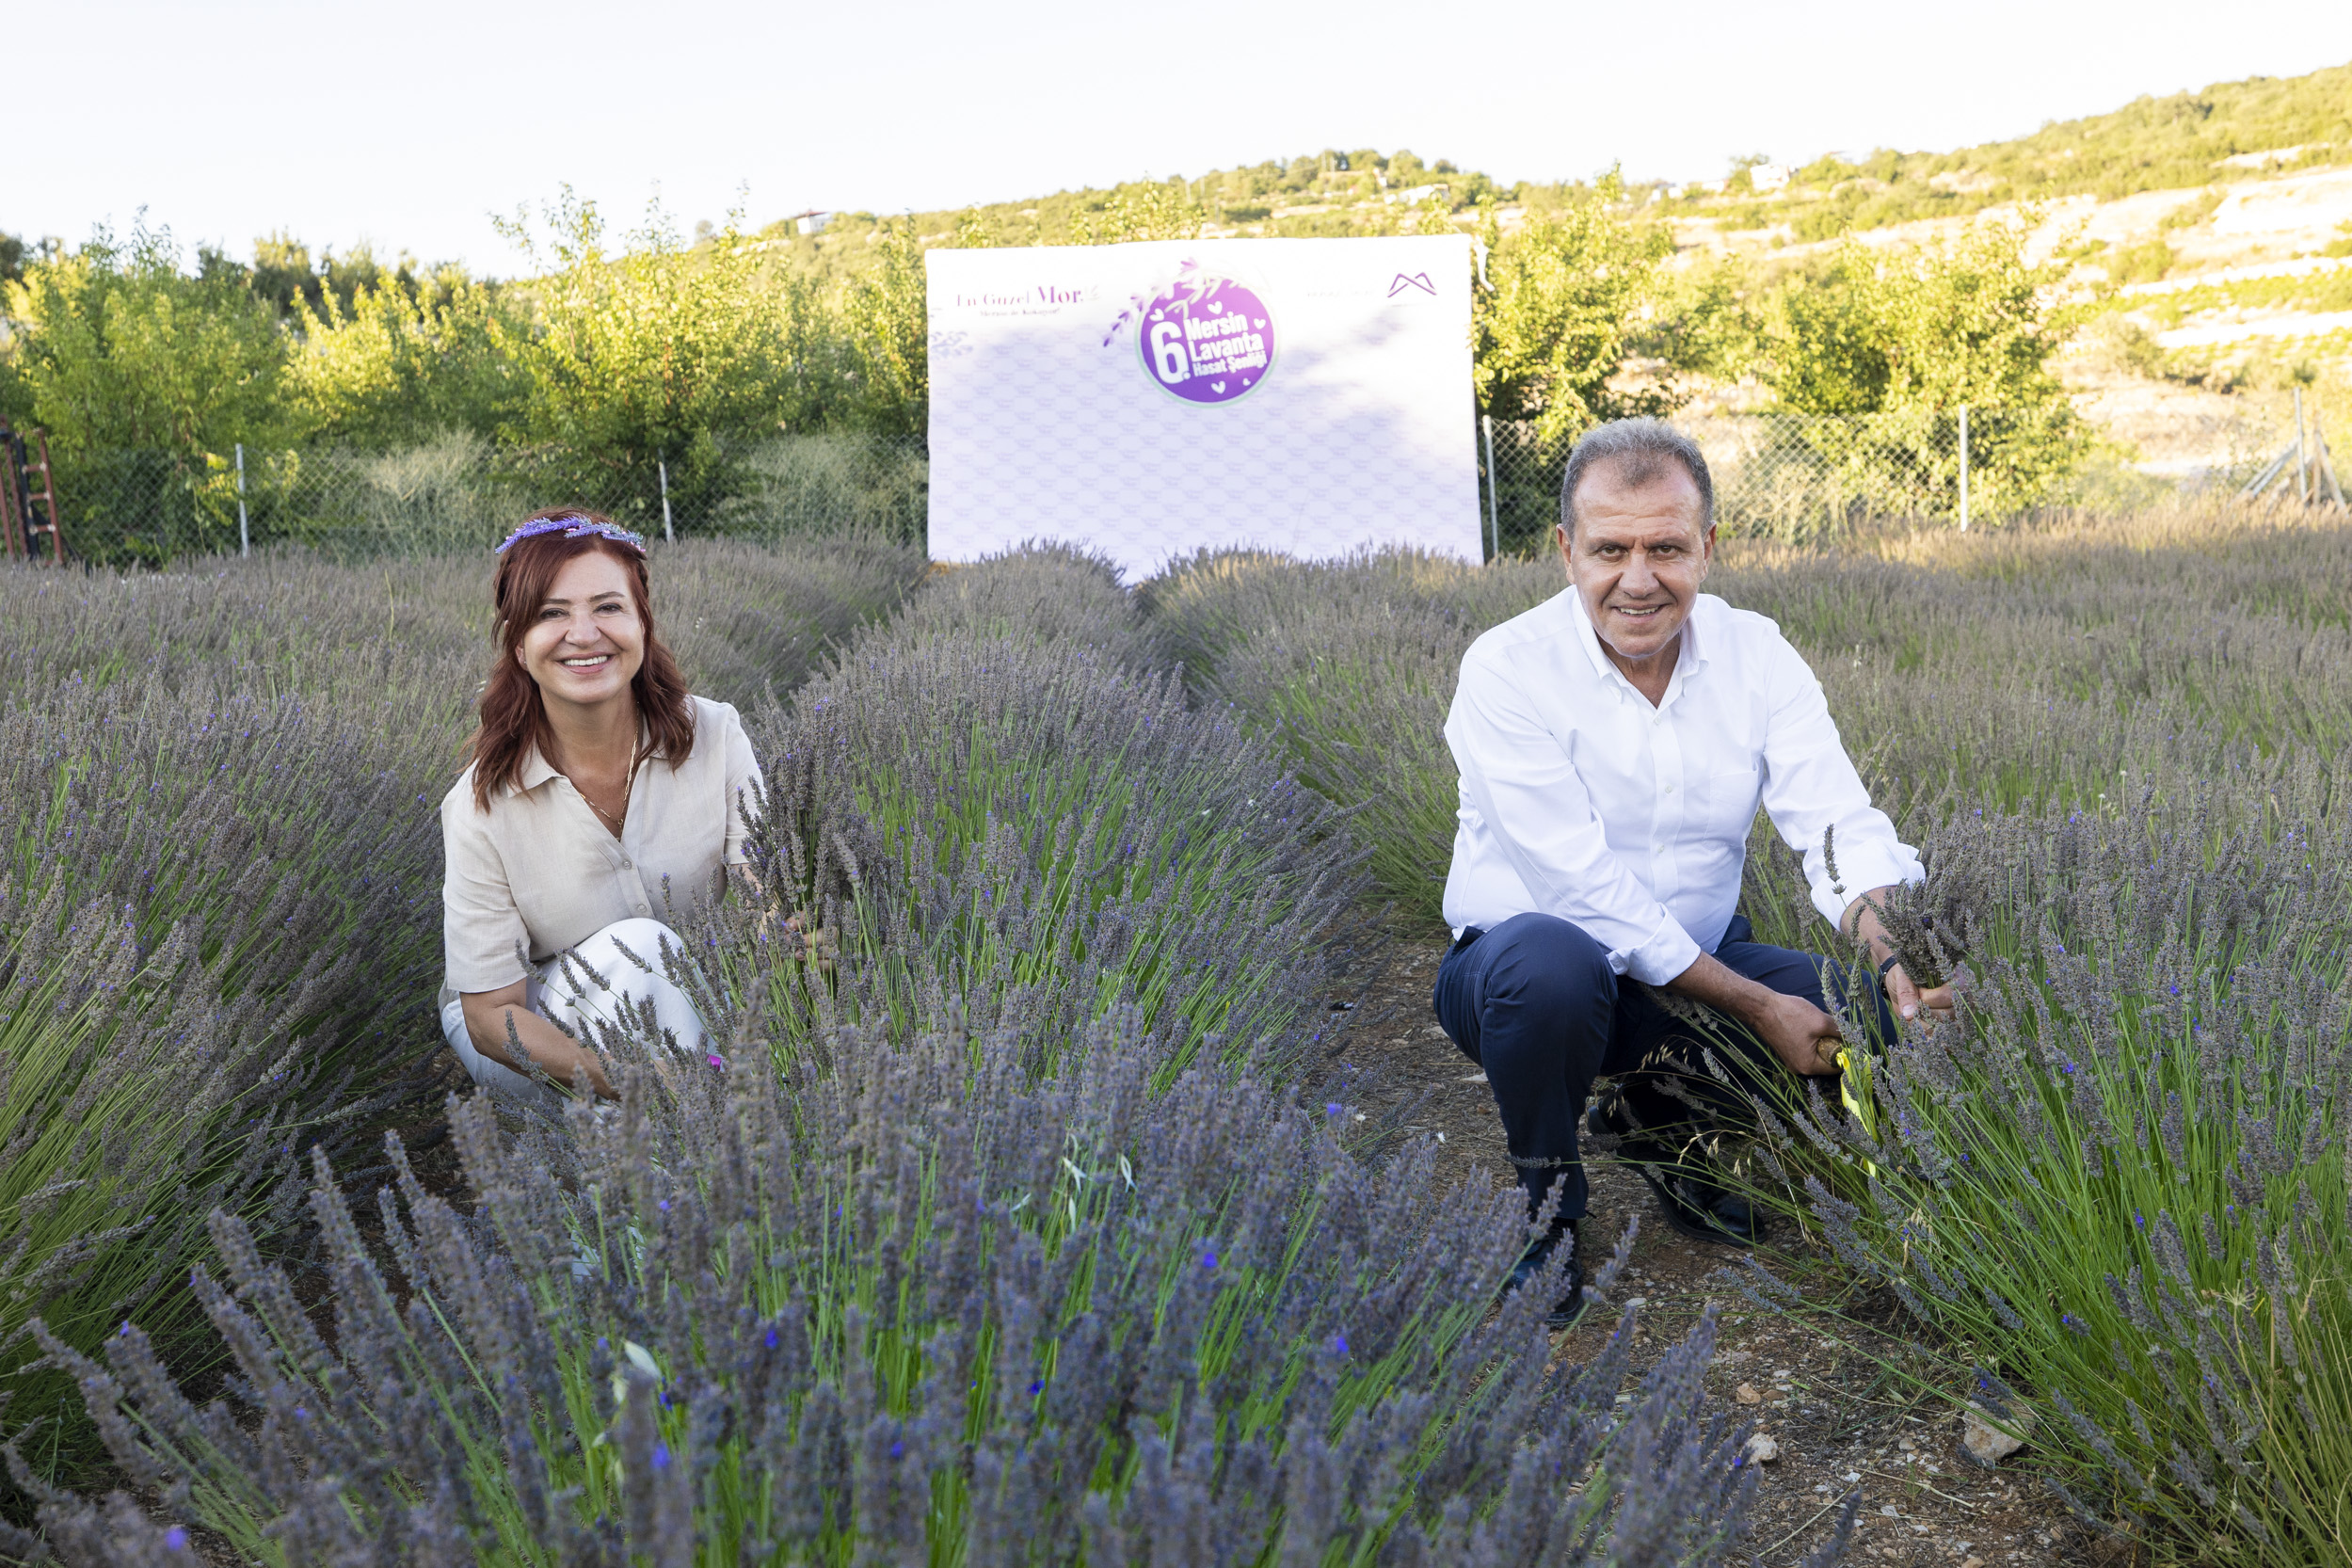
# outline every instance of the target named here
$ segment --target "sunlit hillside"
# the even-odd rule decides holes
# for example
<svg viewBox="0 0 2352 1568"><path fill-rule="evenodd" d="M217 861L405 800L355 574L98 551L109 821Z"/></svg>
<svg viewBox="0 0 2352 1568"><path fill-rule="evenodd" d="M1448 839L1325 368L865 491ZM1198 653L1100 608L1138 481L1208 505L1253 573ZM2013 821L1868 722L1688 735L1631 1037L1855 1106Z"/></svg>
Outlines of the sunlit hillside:
<svg viewBox="0 0 2352 1568"><path fill-rule="evenodd" d="M1621 200L1668 227L1685 265L1737 255L1765 279L1806 267L1849 237L1866 244L1931 243L1973 220L2034 222L2037 256L2062 258L2089 318L2060 366L2082 408L2140 467L2168 474L2236 465L2281 439L2296 385L2334 424L2352 424L2352 63L2292 78L2258 78L2134 102L2109 113L2049 124L2018 138L1941 152L1881 150L1772 162L1742 158L1703 179L1628 179ZM1491 216L1506 231L1591 187L1591 182L1509 183L1414 152L1336 149L1239 168L902 216L929 243L1060 244L1097 239L1108 222L1148 234L1157 223L1209 236L1360 235L1477 226ZM862 266L887 217L860 212L769 231L824 271Z"/></svg>

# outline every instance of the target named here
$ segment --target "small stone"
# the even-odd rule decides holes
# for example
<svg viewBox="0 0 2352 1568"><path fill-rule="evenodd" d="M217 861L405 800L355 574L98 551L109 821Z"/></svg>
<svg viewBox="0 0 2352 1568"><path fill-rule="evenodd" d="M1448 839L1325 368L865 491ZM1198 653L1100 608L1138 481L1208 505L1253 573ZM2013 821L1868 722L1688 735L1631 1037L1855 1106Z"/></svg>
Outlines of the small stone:
<svg viewBox="0 0 2352 1568"><path fill-rule="evenodd" d="M1966 1452L1980 1464L1992 1466L2021 1449L2034 1426L2031 1412L2019 1410L2004 1420L2003 1425L2012 1429L2016 1435L1992 1425L1982 1409L1971 1400L1962 1414L1963 1427L1962 1446Z"/></svg>
<svg viewBox="0 0 2352 1568"><path fill-rule="evenodd" d="M1736 1389L1734 1397L1738 1403L1752 1405L1761 1403L1762 1394L1751 1384L1743 1383Z"/></svg>
<svg viewBox="0 0 2352 1568"><path fill-rule="evenodd" d="M1768 1434L1757 1432L1750 1436L1745 1446L1745 1456L1750 1462L1757 1464L1773 1464L1779 1459L1781 1450L1777 1441Z"/></svg>
<svg viewBox="0 0 2352 1568"><path fill-rule="evenodd" d="M1913 1451L1916 1448L1914 1443L1910 1437L1904 1437L1898 1441L1897 1448L1906 1452Z"/></svg>
<svg viewBox="0 0 2352 1568"><path fill-rule="evenodd" d="M1980 1557L1972 1555L1963 1560L1959 1568L1985 1568L1984 1560Z"/></svg>

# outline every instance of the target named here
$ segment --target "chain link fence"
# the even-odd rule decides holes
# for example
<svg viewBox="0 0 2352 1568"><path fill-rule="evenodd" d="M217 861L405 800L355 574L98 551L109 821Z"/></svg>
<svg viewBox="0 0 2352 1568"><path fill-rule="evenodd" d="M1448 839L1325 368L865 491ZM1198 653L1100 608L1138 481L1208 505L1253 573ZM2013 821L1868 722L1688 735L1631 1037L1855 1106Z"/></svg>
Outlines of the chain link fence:
<svg viewBox="0 0 2352 1568"><path fill-rule="evenodd" d="M226 460L159 451L111 451L59 464L57 500L67 547L73 558L108 567L161 566L183 558L293 544L344 559L490 549L527 513L546 505L574 504L596 509L651 537L727 536L773 540L803 535L856 533L920 543L927 517L928 458L922 438L826 434L782 438L722 455L691 484L675 472L598 484L465 437L383 455L331 450L245 451Z"/></svg>
<svg viewBox="0 0 2352 1568"><path fill-rule="evenodd" d="M589 482L469 436L383 455L332 450L244 451L241 461L157 451L113 451L59 462L56 498L67 547L74 558L107 567L161 566L183 558L293 544L347 559L490 548L528 511L561 503L597 508L652 537L729 536L771 540L817 534L855 533L920 544L926 535L930 464L923 438L820 433L784 437L722 453L689 483L672 469L665 497L660 471L626 481ZM2215 467L2171 480L2112 461L2088 467L2084 441L2053 441L1981 410L1963 422L1959 413L1839 419L1761 414L1677 419L1708 456L1723 532L1798 543L1825 540L1876 520L1989 525L2040 505L2075 504L2127 511L2179 492L2183 481L2222 483L2236 472ZM1570 440L1544 441L1530 424L1483 424L1477 433L1481 521L1491 548L1511 554L1548 549ZM2246 450L2266 452L2267 428Z"/></svg>
<svg viewBox="0 0 2352 1568"><path fill-rule="evenodd" d="M1803 542L1831 538L1866 521L1896 519L1959 525L1965 517L1986 524L2037 506L2075 500L2079 476L2072 462L2051 457L2052 445L1997 414L1967 418L1957 411L1846 419L1765 414L1686 418L1674 421L1704 452L1714 485L1718 525L1725 534ZM1491 551L1512 553L1548 549L1558 516L1561 477L1573 438L1545 442L1531 424L1482 423L1479 467ZM2142 503L2174 488L2152 478L2127 499Z"/></svg>

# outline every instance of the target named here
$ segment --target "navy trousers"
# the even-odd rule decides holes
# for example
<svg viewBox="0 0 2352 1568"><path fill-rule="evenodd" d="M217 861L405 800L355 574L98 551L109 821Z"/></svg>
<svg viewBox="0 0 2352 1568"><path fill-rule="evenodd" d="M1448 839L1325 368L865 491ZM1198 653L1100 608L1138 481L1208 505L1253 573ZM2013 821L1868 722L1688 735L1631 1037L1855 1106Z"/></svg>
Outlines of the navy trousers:
<svg viewBox="0 0 2352 1568"><path fill-rule="evenodd" d="M1677 1159L1696 1137L1754 1123L1746 1092L1765 1096L1792 1076L1768 1048L1738 1030L1709 1045L1738 1089L1721 1084L1704 1067L1698 1032L1668 1013L1637 984L1613 973L1602 945L1571 922L1550 915L1525 912L1487 931L1466 930L1441 962L1432 1000L1440 1025L1467 1057L1483 1068L1498 1108L1510 1153L1533 1211L1558 1179L1565 1184L1558 1214L1573 1218L1585 1213L1590 1193L1578 1149L1578 1131L1595 1079L1620 1077L1625 1118L1653 1155ZM1822 957L1754 942L1748 920L1736 916L1714 956L1736 973L1783 993L1824 1005L1824 984L1839 988L1840 970ZM1880 994L1875 1021L1882 1039L1895 1038L1892 1019Z"/></svg>

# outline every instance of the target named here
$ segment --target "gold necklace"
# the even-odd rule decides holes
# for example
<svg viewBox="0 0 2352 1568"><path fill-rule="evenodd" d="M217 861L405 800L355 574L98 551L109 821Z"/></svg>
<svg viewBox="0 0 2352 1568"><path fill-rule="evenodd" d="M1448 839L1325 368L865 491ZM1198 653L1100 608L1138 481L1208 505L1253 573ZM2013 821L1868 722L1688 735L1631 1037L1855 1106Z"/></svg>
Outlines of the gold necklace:
<svg viewBox="0 0 2352 1568"><path fill-rule="evenodd" d="M633 789L633 779L637 762L633 760L625 782L620 813L617 818L599 805L587 792L574 782L575 790L591 809L609 828L617 839L623 836L625 819Z"/></svg>

